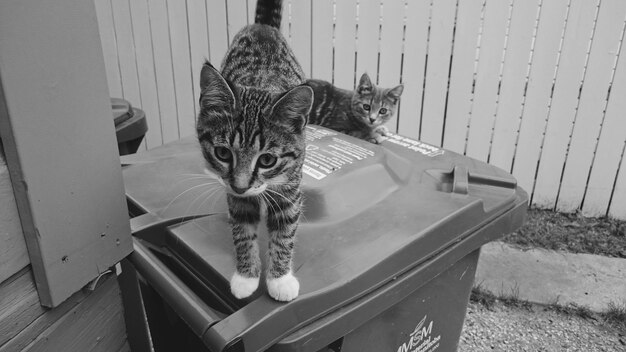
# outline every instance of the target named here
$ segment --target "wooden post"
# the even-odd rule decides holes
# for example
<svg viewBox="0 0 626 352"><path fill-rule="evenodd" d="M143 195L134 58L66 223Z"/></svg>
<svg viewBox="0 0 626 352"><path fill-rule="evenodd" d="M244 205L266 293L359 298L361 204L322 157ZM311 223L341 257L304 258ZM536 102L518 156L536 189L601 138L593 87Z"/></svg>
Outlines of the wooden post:
<svg viewBox="0 0 626 352"><path fill-rule="evenodd" d="M93 1L65 0L43 2L35 0L8 0L0 3L0 136L3 142L19 213L41 303L45 306L56 306L97 276L122 259L132 250L129 224L100 41Z"/></svg>

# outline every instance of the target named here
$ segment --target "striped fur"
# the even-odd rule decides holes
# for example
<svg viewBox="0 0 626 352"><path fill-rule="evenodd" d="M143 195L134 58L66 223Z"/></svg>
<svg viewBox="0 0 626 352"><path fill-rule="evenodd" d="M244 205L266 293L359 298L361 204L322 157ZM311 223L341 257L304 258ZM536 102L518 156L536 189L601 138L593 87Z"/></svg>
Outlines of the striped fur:
<svg viewBox="0 0 626 352"><path fill-rule="evenodd" d="M255 19L255 23L260 24L264 24L280 29L281 22L282 16L282 0L258 0L257 3Z"/></svg>
<svg viewBox="0 0 626 352"><path fill-rule="evenodd" d="M236 272L231 281L231 292L239 299L254 293L261 273L257 235L262 209L266 209L266 221L270 236L267 275L269 294L277 300L290 300L296 297L299 285L291 270L296 231L301 213L302 197L300 186L305 149L304 127L307 121L313 98L312 88L301 85L305 79L302 69L279 31L281 2L260 0L257 9L257 23L244 28L235 36L222 64L220 73L207 61L201 72L200 112L197 124L197 134L208 168L219 177L226 190L236 258Z"/></svg>
<svg viewBox="0 0 626 352"><path fill-rule="evenodd" d="M364 73L360 80L359 85L355 91L344 90L334 86L329 82L318 80L309 80L305 83L314 90L314 100L312 110L309 117L309 123L319 125L375 143L380 143L388 131L384 124L393 118L397 109L399 99L403 90L402 85L387 89L377 87L372 84L368 74Z"/></svg>

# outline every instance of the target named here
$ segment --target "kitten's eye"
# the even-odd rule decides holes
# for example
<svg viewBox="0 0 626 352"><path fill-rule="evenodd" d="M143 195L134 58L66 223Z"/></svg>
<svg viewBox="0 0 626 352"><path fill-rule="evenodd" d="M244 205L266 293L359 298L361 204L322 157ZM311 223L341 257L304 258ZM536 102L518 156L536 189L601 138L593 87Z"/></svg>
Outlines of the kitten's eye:
<svg viewBox="0 0 626 352"><path fill-rule="evenodd" d="M273 167L276 163L277 162L277 158L270 154L266 153L261 155L260 155L258 159L258 165L263 168L269 168Z"/></svg>
<svg viewBox="0 0 626 352"><path fill-rule="evenodd" d="M214 149L214 153L217 159L218 159L223 162L230 162L232 159L232 154L230 150L228 148L224 147L215 147Z"/></svg>
<svg viewBox="0 0 626 352"><path fill-rule="evenodd" d="M387 113L387 109L385 108L381 108L379 111L380 114L385 114Z"/></svg>
<svg viewBox="0 0 626 352"><path fill-rule="evenodd" d="M372 107L368 104L363 104L363 108L364 110L369 111L371 108Z"/></svg>

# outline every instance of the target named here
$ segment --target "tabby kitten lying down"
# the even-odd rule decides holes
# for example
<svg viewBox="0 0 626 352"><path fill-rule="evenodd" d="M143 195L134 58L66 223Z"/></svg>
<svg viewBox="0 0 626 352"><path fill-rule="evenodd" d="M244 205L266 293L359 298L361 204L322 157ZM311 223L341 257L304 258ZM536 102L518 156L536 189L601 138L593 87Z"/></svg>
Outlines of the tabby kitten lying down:
<svg viewBox="0 0 626 352"><path fill-rule="evenodd" d="M230 220L236 255L236 270L230 282L232 295L240 299L250 296L258 287L261 271L260 250L257 243L257 231L263 208L267 214L266 220L269 236L268 267L266 273L266 281L269 295L278 301L290 301L299 294L299 283L292 273L292 260L296 230L302 210L301 171L305 153L305 127L313 98L312 88L301 86L305 79L302 69L279 30L282 5L280 0L258 0L255 23L244 28L236 35L221 67L221 75L208 61L201 70L200 112L197 124L197 134L208 169L215 174L226 189Z"/></svg>
<svg viewBox="0 0 626 352"><path fill-rule="evenodd" d="M399 99L403 90L403 85L399 85L393 88L386 89L377 87L372 83L368 75L365 73L361 76L359 84L355 91L350 91L338 88L328 82L319 80L308 80L305 84L314 90L314 102L309 118L309 123L323 126L374 143L380 143L388 132L384 124L395 116Z"/></svg>

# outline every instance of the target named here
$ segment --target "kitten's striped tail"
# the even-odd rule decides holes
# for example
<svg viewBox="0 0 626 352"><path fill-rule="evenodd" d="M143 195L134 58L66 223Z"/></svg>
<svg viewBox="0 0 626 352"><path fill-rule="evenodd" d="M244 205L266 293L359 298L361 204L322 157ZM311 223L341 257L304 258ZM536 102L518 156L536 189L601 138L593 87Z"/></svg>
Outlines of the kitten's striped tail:
<svg viewBox="0 0 626 352"><path fill-rule="evenodd" d="M280 29L281 22L282 16L282 0L257 0L256 12L255 19L255 23L259 24L263 24L268 25Z"/></svg>

